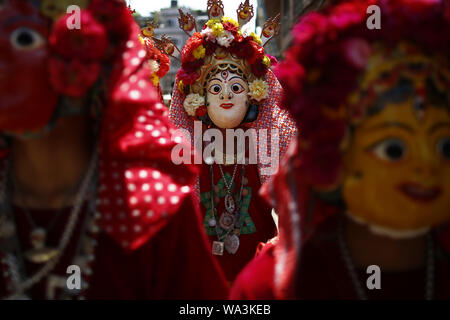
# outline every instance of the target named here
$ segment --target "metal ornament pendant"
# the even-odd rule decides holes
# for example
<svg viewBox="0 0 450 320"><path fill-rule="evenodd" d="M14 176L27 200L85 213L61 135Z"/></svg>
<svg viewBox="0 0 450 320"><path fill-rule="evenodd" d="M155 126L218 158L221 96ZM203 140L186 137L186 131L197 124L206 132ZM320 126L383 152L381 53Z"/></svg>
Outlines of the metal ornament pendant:
<svg viewBox="0 0 450 320"><path fill-rule="evenodd" d="M225 212L224 212L220 218L219 223L220 227L223 229L228 231L229 230L234 227L235 221L235 216L229 213Z"/></svg>
<svg viewBox="0 0 450 320"><path fill-rule="evenodd" d="M216 220L215 218L211 218L208 222L209 227L213 228L214 227L216 226Z"/></svg>
<svg viewBox="0 0 450 320"><path fill-rule="evenodd" d="M213 255L218 255L222 256L223 255L224 247L224 243L219 241L213 241L212 247L212 251Z"/></svg>
<svg viewBox="0 0 450 320"><path fill-rule="evenodd" d="M225 208L229 213L233 213L235 209L235 202L232 196L228 194L225 197Z"/></svg>
<svg viewBox="0 0 450 320"><path fill-rule="evenodd" d="M37 264L41 264L46 263L51 260L55 258L58 254L60 252L56 249L48 248L42 248L40 249L34 249L30 250L25 253L26 258L31 262Z"/></svg>
<svg viewBox="0 0 450 320"><path fill-rule="evenodd" d="M225 248L230 254L234 254L237 252L240 245L240 241L238 236L234 234L226 237L224 244L225 244Z"/></svg>
<svg viewBox="0 0 450 320"><path fill-rule="evenodd" d="M31 242L33 247L33 249L27 251L25 254L26 257L30 262L38 264L46 263L54 258L59 254L59 250L53 248L49 248L45 246L46 239L47 233L43 228L36 228L31 232L30 237Z"/></svg>

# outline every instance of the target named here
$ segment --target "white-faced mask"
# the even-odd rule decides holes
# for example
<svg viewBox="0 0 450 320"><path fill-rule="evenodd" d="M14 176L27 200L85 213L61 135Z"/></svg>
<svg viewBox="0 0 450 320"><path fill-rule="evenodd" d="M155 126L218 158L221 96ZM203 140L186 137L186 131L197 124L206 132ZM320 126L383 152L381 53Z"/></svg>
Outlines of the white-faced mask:
<svg viewBox="0 0 450 320"><path fill-rule="evenodd" d="M221 71L211 77L207 84L207 111L211 120L218 128L229 129L238 127L242 122L248 110L248 83L239 75L230 71Z"/></svg>

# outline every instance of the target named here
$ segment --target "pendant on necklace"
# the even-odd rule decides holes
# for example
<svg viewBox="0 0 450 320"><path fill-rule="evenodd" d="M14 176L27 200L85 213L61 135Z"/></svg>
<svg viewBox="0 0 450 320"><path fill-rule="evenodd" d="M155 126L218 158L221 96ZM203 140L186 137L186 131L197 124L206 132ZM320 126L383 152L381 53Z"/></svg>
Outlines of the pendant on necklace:
<svg viewBox="0 0 450 320"><path fill-rule="evenodd" d="M216 226L216 219L214 218L210 218L208 222L209 226L210 227L212 228Z"/></svg>
<svg viewBox="0 0 450 320"><path fill-rule="evenodd" d="M28 250L25 254L26 258L31 262L36 264L40 264L45 263L55 258L59 253L59 249L49 248L45 246L47 234L46 230L42 228L36 228L30 233L30 238L33 249Z"/></svg>
<svg viewBox="0 0 450 320"><path fill-rule="evenodd" d="M219 220L219 224L221 228L228 231L229 230L234 227L235 221L235 216L227 212L224 212L220 218Z"/></svg>
<svg viewBox="0 0 450 320"><path fill-rule="evenodd" d="M227 194L225 197L225 208L229 213L233 213L235 209L235 202L233 198L230 194Z"/></svg>
<svg viewBox="0 0 450 320"><path fill-rule="evenodd" d="M224 247L224 243L220 241L213 241L212 247L212 251L213 255L218 255L222 256L223 255Z"/></svg>
<svg viewBox="0 0 450 320"><path fill-rule="evenodd" d="M235 234L231 235L228 235L225 240L224 242L225 246L225 248L230 254L234 254L237 252L240 245L240 241L238 236Z"/></svg>

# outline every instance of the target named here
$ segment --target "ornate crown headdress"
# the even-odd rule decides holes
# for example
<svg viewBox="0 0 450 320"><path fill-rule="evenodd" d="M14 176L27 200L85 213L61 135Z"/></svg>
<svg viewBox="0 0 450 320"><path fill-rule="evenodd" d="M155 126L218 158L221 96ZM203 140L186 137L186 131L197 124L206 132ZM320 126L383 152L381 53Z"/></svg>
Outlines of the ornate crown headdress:
<svg viewBox="0 0 450 320"><path fill-rule="evenodd" d="M409 82L411 87L408 93L414 97L414 113L418 119L423 120L428 107L423 103L427 97L432 100L441 99L450 102L450 94L447 89L450 88L450 73L449 62L445 55L437 53L426 53L419 47L407 42L399 42L396 46L392 47L386 46L379 42L372 44L373 49L371 55L367 60L367 66L365 71L359 79L359 88L349 95L347 103L349 107L347 118L356 124L362 121L366 115L380 108L379 95L385 92L389 92L398 85L400 81ZM401 88L405 91L404 85Z"/></svg>
<svg viewBox="0 0 450 320"><path fill-rule="evenodd" d="M176 86L183 95L194 95L201 100L205 94L204 90L205 84L211 72L230 67L242 74L249 84L250 97L254 102L259 103L266 99L268 87L264 80L265 76L271 65L273 58L265 54L264 46L280 32L280 15L270 19L265 23L260 36L252 32L247 34L240 29L254 17L254 10L247 0L241 4L237 10L237 21L224 15L224 7L222 0L208 0L207 9L209 20L200 32L193 15L183 12L180 8L179 26L190 37L181 52L167 37L154 40L157 46L173 57L176 49L181 53L182 68L178 71ZM196 116L196 109L203 106L197 106L185 110L192 116ZM199 113L203 114L205 109Z"/></svg>

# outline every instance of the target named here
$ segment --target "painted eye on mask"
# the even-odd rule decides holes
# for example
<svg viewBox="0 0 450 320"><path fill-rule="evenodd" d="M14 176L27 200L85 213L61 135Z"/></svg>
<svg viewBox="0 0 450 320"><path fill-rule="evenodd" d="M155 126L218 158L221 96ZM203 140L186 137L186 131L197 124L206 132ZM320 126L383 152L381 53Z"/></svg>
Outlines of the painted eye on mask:
<svg viewBox="0 0 450 320"><path fill-rule="evenodd" d="M405 157L407 150L405 143L401 140L397 139L387 139L378 143L373 147L371 149L372 153L381 160L388 161L392 162L401 160Z"/></svg>
<svg viewBox="0 0 450 320"><path fill-rule="evenodd" d="M20 50L33 50L42 47L46 43L45 39L41 34L36 31L29 28L20 28L15 30L11 33L10 40L11 44L15 49Z"/></svg>
<svg viewBox="0 0 450 320"><path fill-rule="evenodd" d="M231 91L232 89L233 93L238 94L242 93L245 89L241 84L237 83L236 83L231 86Z"/></svg>
<svg viewBox="0 0 450 320"><path fill-rule="evenodd" d="M208 91L212 94L215 95L219 94L222 90L222 87L220 85L216 84L210 87Z"/></svg>
<svg viewBox="0 0 450 320"><path fill-rule="evenodd" d="M446 160L450 160L450 138L444 138L440 140L439 140L437 144L437 149L439 154Z"/></svg>

